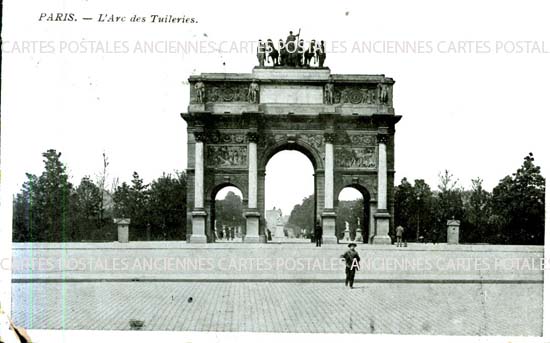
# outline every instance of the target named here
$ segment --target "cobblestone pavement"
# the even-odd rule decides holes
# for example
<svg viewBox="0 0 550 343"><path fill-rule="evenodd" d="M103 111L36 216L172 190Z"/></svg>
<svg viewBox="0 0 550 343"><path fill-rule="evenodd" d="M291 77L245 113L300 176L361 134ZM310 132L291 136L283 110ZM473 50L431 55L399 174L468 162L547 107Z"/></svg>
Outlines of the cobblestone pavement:
<svg viewBox="0 0 550 343"><path fill-rule="evenodd" d="M359 283L353 291L339 283L193 282L79 282L67 283L52 282L48 283L13 283L13 318L16 324L33 329L82 329L129 330L129 320L144 320L144 330L214 331L345 333L469 335L529 335L540 336L542 332L542 283L504 284L458 283L439 284L431 283Z"/></svg>

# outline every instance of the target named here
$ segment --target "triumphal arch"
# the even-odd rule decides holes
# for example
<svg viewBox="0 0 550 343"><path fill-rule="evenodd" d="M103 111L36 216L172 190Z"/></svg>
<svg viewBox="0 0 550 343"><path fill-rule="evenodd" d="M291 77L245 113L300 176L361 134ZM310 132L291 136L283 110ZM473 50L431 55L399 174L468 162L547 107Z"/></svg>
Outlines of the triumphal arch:
<svg viewBox="0 0 550 343"><path fill-rule="evenodd" d="M244 214L246 218L245 242L266 242L265 227L265 166L273 155L283 150L298 150L309 158L315 170L315 215L322 223L324 243L337 243L335 231L336 222L335 197L344 187L353 187L362 192L366 206L366 218L361 238L365 243L390 244L389 230L393 222L394 143L395 125L401 117L394 113L392 92L394 80L383 75L330 74L330 69L324 66L324 49L316 52L307 60L305 55L285 53L281 47L276 57L271 56L272 51L263 54L260 40L258 51L259 65L249 73L204 73L190 77L190 102L187 113L181 115L187 123L188 143L187 242L202 243L213 241L215 198L218 190L229 185L239 188L243 194Z"/></svg>

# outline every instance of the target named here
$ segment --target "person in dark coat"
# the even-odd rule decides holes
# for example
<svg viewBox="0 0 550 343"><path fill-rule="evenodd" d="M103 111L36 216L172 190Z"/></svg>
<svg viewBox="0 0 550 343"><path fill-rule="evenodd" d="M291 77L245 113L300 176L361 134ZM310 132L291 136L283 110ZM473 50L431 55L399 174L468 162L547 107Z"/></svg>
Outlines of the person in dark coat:
<svg viewBox="0 0 550 343"><path fill-rule="evenodd" d="M320 221L321 220L317 220L315 225L314 236L316 244L316 247L320 247L322 242L322 227Z"/></svg>
<svg viewBox="0 0 550 343"><path fill-rule="evenodd" d="M345 284L347 287L349 283L350 288L353 288L355 273L359 268L359 263L360 259L359 255L355 249L357 245L354 243L349 243L348 246L349 250L339 257L345 260L346 266L345 273L346 271L346 279Z"/></svg>

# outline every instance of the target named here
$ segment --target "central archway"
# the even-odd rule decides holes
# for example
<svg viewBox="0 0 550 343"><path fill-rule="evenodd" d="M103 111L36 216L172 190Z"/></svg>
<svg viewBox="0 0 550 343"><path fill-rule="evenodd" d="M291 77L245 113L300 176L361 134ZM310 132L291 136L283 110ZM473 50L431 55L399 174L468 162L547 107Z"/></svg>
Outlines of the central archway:
<svg viewBox="0 0 550 343"><path fill-rule="evenodd" d="M313 162L303 153L294 149L284 149L271 156L265 168L265 230L267 242L306 242L311 239L314 227L316 212L315 187L315 173Z"/></svg>
<svg viewBox="0 0 550 343"><path fill-rule="evenodd" d="M286 170L293 170L304 179L310 178L307 184L311 185L309 192L305 192L294 197L290 197L295 204L290 204L294 209L294 205L301 205L305 198L313 197L307 201L307 206L313 207L309 215L307 221L298 225L294 224L294 231L289 235L298 236L303 239L312 240L312 236L315 221L320 211L319 195L317 191L320 187L319 182L319 168L322 168L323 161L318 151L312 146L300 139L284 137L286 138L276 143L265 149L259 157L258 199L260 210L263 215L260 223L261 231L267 241L282 241L282 239L274 240L273 230L268 228L273 225L271 215L268 211L273 211L273 202L266 202L266 196L270 195L266 187L266 173L271 162L279 156L294 156L294 158L283 158ZM282 182L276 183L279 190L285 185L289 184L291 179L295 179L295 175L290 175L287 179ZM290 228L292 223L288 223L285 233L285 237L288 237ZM288 202L284 215L290 216L293 212L288 209ZM296 168L297 166L293 161L301 160L300 168ZM294 192L290 185L289 191ZM282 219L290 219L290 217Z"/></svg>

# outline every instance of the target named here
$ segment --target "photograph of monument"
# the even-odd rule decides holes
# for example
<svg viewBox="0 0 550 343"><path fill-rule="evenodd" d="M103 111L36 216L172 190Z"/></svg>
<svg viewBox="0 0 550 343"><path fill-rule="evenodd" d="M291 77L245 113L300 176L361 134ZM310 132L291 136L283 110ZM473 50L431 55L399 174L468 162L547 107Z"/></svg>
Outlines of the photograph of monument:
<svg viewBox="0 0 550 343"><path fill-rule="evenodd" d="M347 3L323 5L311 16L313 6L285 1L269 9L251 8L249 14L235 10L245 2L178 3L168 0L155 4L82 4L72 8L47 0L52 14L34 2L30 8L14 2L4 3L2 78L0 274L0 342L89 341L99 332L119 341L155 333L155 339L222 340L238 335L256 341L271 334L333 334L342 339L440 339L443 335L463 338L544 339L548 334L544 320L546 177L549 163L544 143L548 108L546 98L550 41L539 34L548 25L541 2L528 9L516 3L481 5L473 1L445 5L432 2ZM516 32L509 28L507 18L531 15ZM498 5L503 17L491 16Z"/></svg>

